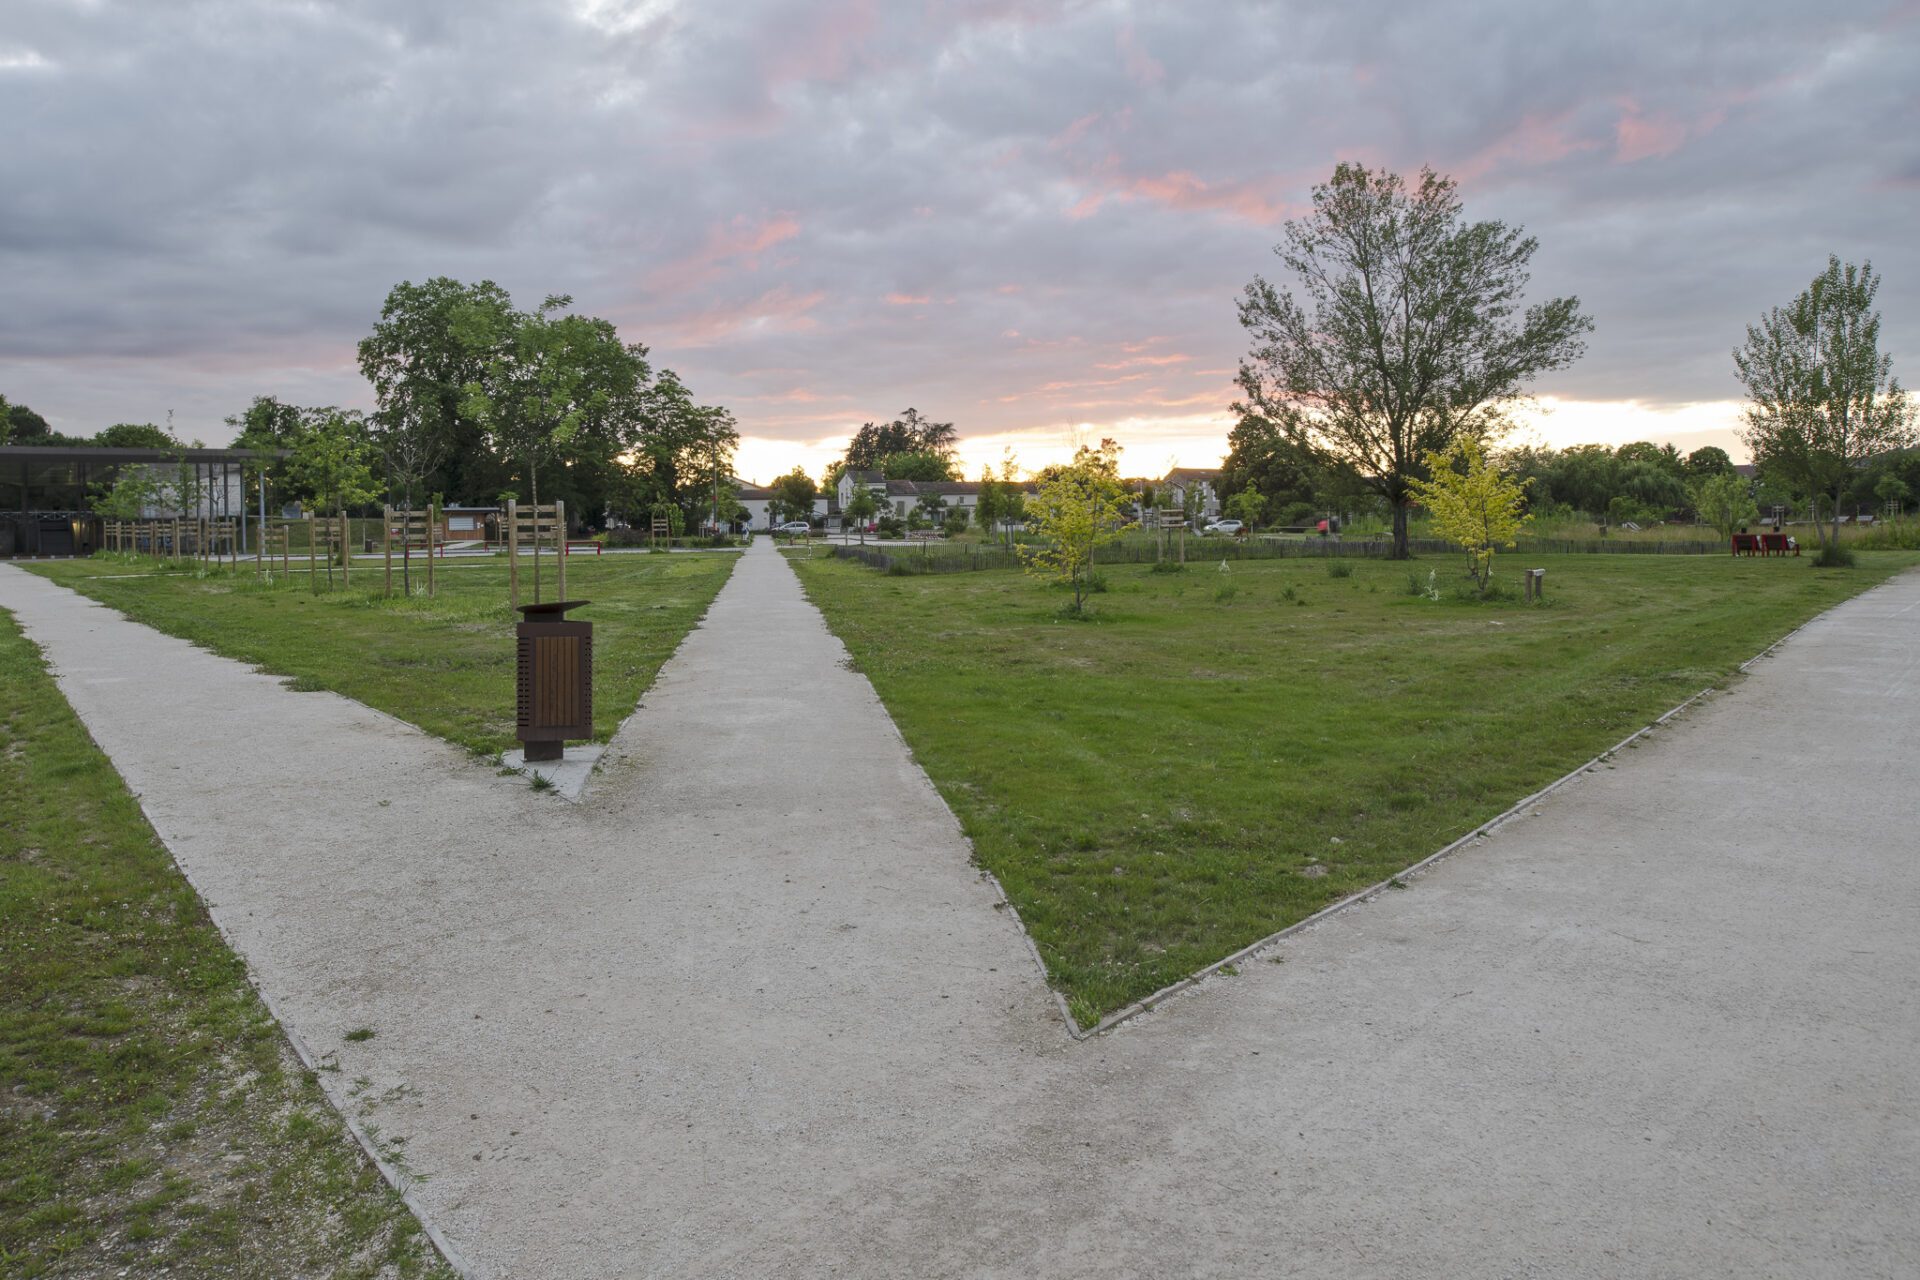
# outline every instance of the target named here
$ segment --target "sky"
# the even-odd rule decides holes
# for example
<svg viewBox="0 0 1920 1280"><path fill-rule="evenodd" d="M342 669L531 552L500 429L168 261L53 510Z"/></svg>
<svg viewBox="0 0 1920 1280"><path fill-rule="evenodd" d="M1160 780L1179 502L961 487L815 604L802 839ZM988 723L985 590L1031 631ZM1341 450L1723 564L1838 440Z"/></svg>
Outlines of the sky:
<svg viewBox="0 0 1920 1280"><path fill-rule="evenodd" d="M156 421L213 445L254 395L372 408L354 353L393 283L441 275L499 282L525 308L565 292L740 420L739 473L762 482L798 464L817 475L857 426L913 408L958 427L968 474L1010 447L1028 467L1058 459L1079 439L1118 438L1130 475L1220 462L1244 337L1234 304L1256 273L1286 283L1272 247L1340 160L1455 177L1469 217L1517 222L1538 239L1530 298L1575 294L1598 325L1583 360L1540 379L1522 436L1547 445L1649 438L1740 449L1732 350L1767 307L1786 303L1836 254L1882 272L1883 348L1911 379L1920 339L1920 3L1609 3L1018 3L1013 0L254 2L247 0L6 0L0 26L0 393L79 435L118 421Z"/></svg>

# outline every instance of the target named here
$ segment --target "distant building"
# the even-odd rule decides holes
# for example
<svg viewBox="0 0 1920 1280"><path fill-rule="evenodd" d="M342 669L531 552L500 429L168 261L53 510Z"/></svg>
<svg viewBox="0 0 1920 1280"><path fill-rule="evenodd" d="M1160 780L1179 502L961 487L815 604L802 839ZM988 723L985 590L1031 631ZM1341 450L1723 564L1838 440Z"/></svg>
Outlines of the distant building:
<svg viewBox="0 0 1920 1280"><path fill-rule="evenodd" d="M235 518L244 526L248 518L244 466L258 458L285 455L242 449L173 448L169 449L20 445L0 447L0 555L88 555L99 546L98 517L93 514L97 497L129 469L144 472L158 489L157 499L141 511L144 518Z"/></svg>
<svg viewBox="0 0 1920 1280"><path fill-rule="evenodd" d="M947 512L966 511L971 523L976 514L982 485L977 481L926 481L888 480L876 471L844 472L835 491L831 514L837 522L859 488L872 492L880 504L875 517L889 515L905 520L916 507L925 507L934 523L943 523ZM1030 485L1021 487L1023 493L1030 497L1035 490ZM939 505L930 504L929 499L938 499Z"/></svg>
<svg viewBox="0 0 1920 1280"><path fill-rule="evenodd" d="M1221 513L1221 496L1218 492L1222 469L1173 468L1157 483L1157 504L1163 507L1188 509L1199 518L1215 518Z"/></svg>

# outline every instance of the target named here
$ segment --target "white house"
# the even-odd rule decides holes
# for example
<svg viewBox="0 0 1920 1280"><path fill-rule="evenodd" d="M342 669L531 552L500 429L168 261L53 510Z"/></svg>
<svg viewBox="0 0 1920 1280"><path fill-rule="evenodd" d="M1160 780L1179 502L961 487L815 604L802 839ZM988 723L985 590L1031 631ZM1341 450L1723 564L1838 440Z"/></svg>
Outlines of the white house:
<svg viewBox="0 0 1920 1280"><path fill-rule="evenodd" d="M977 481L914 481L885 479L876 471L842 473L831 514L835 521L839 520L858 489L863 487L874 494L879 503L878 516L890 515L905 520L916 507L925 507L934 523L942 523L947 512L966 511L970 523L976 523L981 486ZM1031 498L1034 491L1030 486L1023 486L1022 492Z"/></svg>
<svg viewBox="0 0 1920 1280"><path fill-rule="evenodd" d="M1217 491L1222 473L1221 469L1173 468L1156 484L1158 505L1168 508L1185 508L1201 519L1217 518L1221 511L1221 498Z"/></svg>

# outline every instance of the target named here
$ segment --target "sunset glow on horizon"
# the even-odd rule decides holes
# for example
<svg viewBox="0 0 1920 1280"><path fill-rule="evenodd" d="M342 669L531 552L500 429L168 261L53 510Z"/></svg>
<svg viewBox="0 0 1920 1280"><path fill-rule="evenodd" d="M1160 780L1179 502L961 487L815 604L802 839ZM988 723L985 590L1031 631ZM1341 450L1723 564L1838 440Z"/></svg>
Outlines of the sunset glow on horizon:
<svg viewBox="0 0 1920 1280"><path fill-rule="evenodd" d="M1527 303L1572 294L1597 325L1583 358L1531 386L1542 406L1515 435L1554 445L1646 439L1742 451L1731 350L1758 316L1804 287L1829 254L1872 260L1886 281L1882 345L1903 372L1920 338L1920 173L1900 148L1833 145L1838 133L1902 100L1920 53L1920 9L1872 0L1737 16L1672 5L1635 18L1494 0L1456 11L1026 3L877 6L861 2L604 0L465 8L306 6L295 16L252 0L213 0L220 22L180 23L165 6L29 5L11 18L0 60L0 112L34 124L9 141L1 187L0 393L76 436L119 422L152 422L215 445L254 397L372 409L354 354L395 284L441 276L499 283L523 310L564 292L740 423L739 474L763 482L798 465L817 476L859 424L917 410L957 426L967 476L1011 450L1029 468L1067 457L1078 440L1118 439L1130 475L1220 463L1246 339L1235 306L1254 275L1290 284L1272 249L1343 159L1414 176L1424 164L1456 179L1467 218L1504 220L1538 239Z"/></svg>

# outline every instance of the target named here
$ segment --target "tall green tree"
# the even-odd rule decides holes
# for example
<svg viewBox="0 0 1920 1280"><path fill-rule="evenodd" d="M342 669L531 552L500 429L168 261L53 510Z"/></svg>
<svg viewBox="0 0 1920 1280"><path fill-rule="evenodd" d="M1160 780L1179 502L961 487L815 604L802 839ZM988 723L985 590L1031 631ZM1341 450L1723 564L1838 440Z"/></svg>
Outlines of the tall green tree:
<svg viewBox="0 0 1920 1280"><path fill-rule="evenodd" d="M180 442L159 426L149 423L136 424L120 423L104 429L93 438L92 444L105 448L128 448L167 449L179 447Z"/></svg>
<svg viewBox="0 0 1920 1280"><path fill-rule="evenodd" d="M1262 415L1243 415L1228 435L1229 452L1222 466L1218 492L1235 495L1250 488L1259 492L1273 510L1296 502L1312 502L1316 495L1317 469L1313 455Z"/></svg>
<svg viewBox="0 0 1920 1280"><path fill-rule="evenodd" d="M770 487L774 493L773 508L782 520L811 520L817 489L815 483L802 467L796 466L791 472L776 479Z"/></svg>
<svg viewBox="0 0 1920 1280"><path fill-rule="evenodd" d="M467 387L480 379L513 327L511 301L506 291L490 280L470 285L443 275L418 284L407 280L393 287L371 332L358 345L359 367L375 393L374 429L381 442L383 458L401 485L405 502L416 485L423 492L443 492L471 502L499 489L503 478L499 459L488 443L483 423L466 409Z"/></svg>
<svg viewBox="0 0 1920 1280"><path fill-rule="evenodd" d="M638 427L632 442L614 462L624 474L626 501L647 512L662 501L673 504L689 527L713 519L718 487L729 481L739 434L732 415L722 407L698 404L682 380L672 370L662 370L656 379L637 388L635 418Z"/></svg>
<svg viewBox="0 0 1920 1280"><path fill-rule="evenodd" d="M5 442L18 445L59 444L64 438L55 433L45 419L26 405L16 402L9 403L0 397L0 405L4 405L5 416L7 421Z"/></svg>
<svg viewBox="0 0 1920 1280"><path fill-rule="evenodd" d="M542 474L584 456L611 465L608 450L626 447L638 424L624 417L621 405L638 406L639 387L649 373L640 348L625 347L609 322L565 312L572 299L554 294L532 312L506 314L470 310L461 314L458 327L466 342L492 351L479 378L469 383L462 408L484 427L489 445L514 463L527 485L531 503L540 505Z"/></svg>
<svg viewBox="0 0 1920 1280"><path fill-rule="evenodd" d="M899 418L886 423L865 422L850 441L842 462L845 470L887 470L888 460L904 455L930 455L939 462L931 467L940 474L887 475L896 479L951 479L953 456L958 437L954 423L933 421L922 416L916 409L908 407ZM923 461L909 465L924 471L931 465Z"/></svg>
<svg viewBox="0 0 1920 1280"><path fill-rule="evenodd" d="M1285 293L1257 276L1239 303L1239 319L1254 341L1237 377L1246 399L1234 411L1265 417L1326 465L1352 468L1392 510L1395 558L1407 557L1407 506L1427 456L1446 452L1457 438L1491 438L1505 425L1502 411L1523 397L1532 378L1577 360L1592 325L1571 296L1520 309L1537 241L1498 221L1466 222L1454 182L1425 169L1412 190L1395 174L1342 162L1328 183L1314 188L1312 216L1289 221L1276 253L1295 282Z"/></svg>
<svg viewBox="0 0 1920 1280"><path fill-rule="evenodd" d="M1734 471L1734 465L1730 456L1725 450L1715 446L1704 446L1687 454L1684 463L1685 478L1692 484L1711 476Z"/></svg>
<svg viewBox="0 0 1920 1280"><path fill-rule="evenodd" d="M1830 497L1831 527L1818 527L1824 546L1837 547L1841 506L1857 469L1875 454L1915 444L1913 405L1891 370L1891 356L1879 352L1880 316L1873 306L1881 281L1868 262L1857 267L1831 256L1826 270L1786 307L1774 307L1747 331L1746 343L1733 353L1737 373L1749 396L1744 437L1760 467L1799 491Z"/></svg>
<svg viewBox="0 0 1920 1280"><path fill-rule="evenodd" d="M311 496L317 512L330 515L367 505L380 494L373 472L378 456L369 438L364 416L357 411L328 407L305 411L306 425L296 440L288 468L293 483Z"/></svg>
<svg viewBox="0 0 1920 1280"><path fill-rule="evenodd" d="M241 414L227 417L224 423L235 431L233 447L267 454L294 449L309 427L309 415L299 408L270 396L257 396ZM262 490L277 491L282 499L311 500L312 492L298 491L289 481L290 467L270 457L256 457L242 464L245 501L250 508L265 501Z"/></svg>
<svg viewBox="0 0 1920 1280"><path fill-rule="evenodd" d="M891 480L926 481L946 481L954 478L953 464L945 455L925 450L914 450L887 456L880 461L879 469L884 478Z"/></svg>

